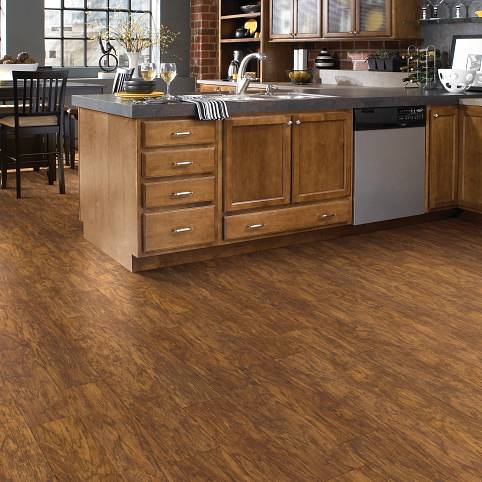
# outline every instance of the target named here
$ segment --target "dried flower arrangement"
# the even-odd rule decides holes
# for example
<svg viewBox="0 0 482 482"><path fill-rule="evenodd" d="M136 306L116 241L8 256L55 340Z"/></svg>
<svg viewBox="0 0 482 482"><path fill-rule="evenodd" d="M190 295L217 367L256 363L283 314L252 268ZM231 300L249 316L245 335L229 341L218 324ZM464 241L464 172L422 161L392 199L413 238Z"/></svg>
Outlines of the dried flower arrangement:
<svg viewBox="0 0 482 482"><path fill-rule="evenodd" d="M172 31L169 27L162 25L157 29L151 29L148 14L145 22L142 16L139 20L131 15L125 20L108 29L103 28L95 38L97 40L116 40L127 52L138 53L155 46L159 46L161 53L166 53L180 34Z"/></svg>

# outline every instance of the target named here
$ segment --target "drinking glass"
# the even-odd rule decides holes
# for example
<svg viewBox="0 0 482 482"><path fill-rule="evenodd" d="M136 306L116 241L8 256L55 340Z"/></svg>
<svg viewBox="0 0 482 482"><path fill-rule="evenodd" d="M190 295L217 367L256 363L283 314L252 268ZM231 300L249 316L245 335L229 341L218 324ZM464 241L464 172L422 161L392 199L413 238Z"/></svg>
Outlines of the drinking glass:
<svg viewBox="0 0 482 482"><path fill-rule="evenodd" d="M144 80L146 80L151 81L155 79L156 75L156 67L155 63L151 62L145 62L141 64L141 75Z"/></svg>
<svg viewBox="0 0 482 482"><path fill-rule="evenodd" d="M166 83L167 89L166 95L166 99L171 99L170 88L171 82L176 78L177 74L177 69L175 63L161 63L160 68L160 76L162 80Z"/></svg>

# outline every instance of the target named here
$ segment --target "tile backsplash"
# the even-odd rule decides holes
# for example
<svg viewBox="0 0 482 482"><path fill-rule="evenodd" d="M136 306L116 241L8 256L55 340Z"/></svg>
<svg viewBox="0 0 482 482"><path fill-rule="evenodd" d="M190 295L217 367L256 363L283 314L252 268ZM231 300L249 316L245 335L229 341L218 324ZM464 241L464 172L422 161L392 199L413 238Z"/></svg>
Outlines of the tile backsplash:
<svg viewBox="0 0 482 482"><path fill-rule="evenodd" d="M412 40L379 40L373 41L355 40L334 42L332 41L309 44L309 68L313 68L315 60L321 48L327 48L336 61L336 68L344 70L368 70L368 63L365 61L369 54L374 52L379 49L386 49L403 52L411 45L422 43Z"/></svg>

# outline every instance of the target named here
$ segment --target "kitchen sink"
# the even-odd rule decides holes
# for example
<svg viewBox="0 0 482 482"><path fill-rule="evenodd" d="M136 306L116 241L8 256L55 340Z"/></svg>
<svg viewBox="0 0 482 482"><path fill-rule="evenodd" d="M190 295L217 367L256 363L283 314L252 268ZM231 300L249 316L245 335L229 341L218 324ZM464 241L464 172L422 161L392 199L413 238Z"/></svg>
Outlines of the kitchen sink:
<svg viewBox="0 0 482 482"><path fill-rule="evenodd" d="M329 95L287 92L278 92L271 94L240 94L219 94L209 95L214 99L218 99L230 102L250 102L262 100L262 101L291 100L300 100L335 97L330 95ZM194 95L193 97L204 97L204 95Z"/></svg>
<svg viewBox="0 0 482 482"><path fill-rule="evenodd" d="M251 95L253 98L267 100L298 100L311 99L324 98L335 97L330 95L301 93L287 92L279 92L271 94L253 94Z"/></svg>

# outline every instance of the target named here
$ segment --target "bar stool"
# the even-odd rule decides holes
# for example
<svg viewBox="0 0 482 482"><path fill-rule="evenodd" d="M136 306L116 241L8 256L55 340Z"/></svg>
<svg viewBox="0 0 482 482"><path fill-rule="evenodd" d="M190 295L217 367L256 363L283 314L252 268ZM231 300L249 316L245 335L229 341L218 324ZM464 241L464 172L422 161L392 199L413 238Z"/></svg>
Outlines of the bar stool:
<svg viewBox="0 0 482 482"><path fill-rule="evenodd" d="M0 118L0 139L1 185L2 189L6 189L8 163L14 163L16 171L16 188L17 198L21 198L21 168L35 166L39 157L44 160L50 156L55 156L57 160L57 167L60 193L65 194L63 133L64 135L64 105L68 71L64 70L52 71L24 72L13 71L14 95L14 115ZM56 147L54 151L50 151L47 145L45 152L37 153L21 153L22 136L43 136L56 135ZM8 152L7 138L13 134L14 138L14 150L13 155ZM49 184L54 183L50 165L49 172Z"/></svg>
<svg viewBox="0 0 482 482"><path fill-rule="evenodd" d="M68 163L73 170L75 167L76 140L75 131L75 122L78 121L79 115L78 107L73 107L68 109L67 108L68 128L68 132L66 136L66 155L68 160L67 165ZM128 69L118 68L113 83L112 94L115 94L123 90L124 84L127 80L130 80L134 72L134 69Z"/></svg>

